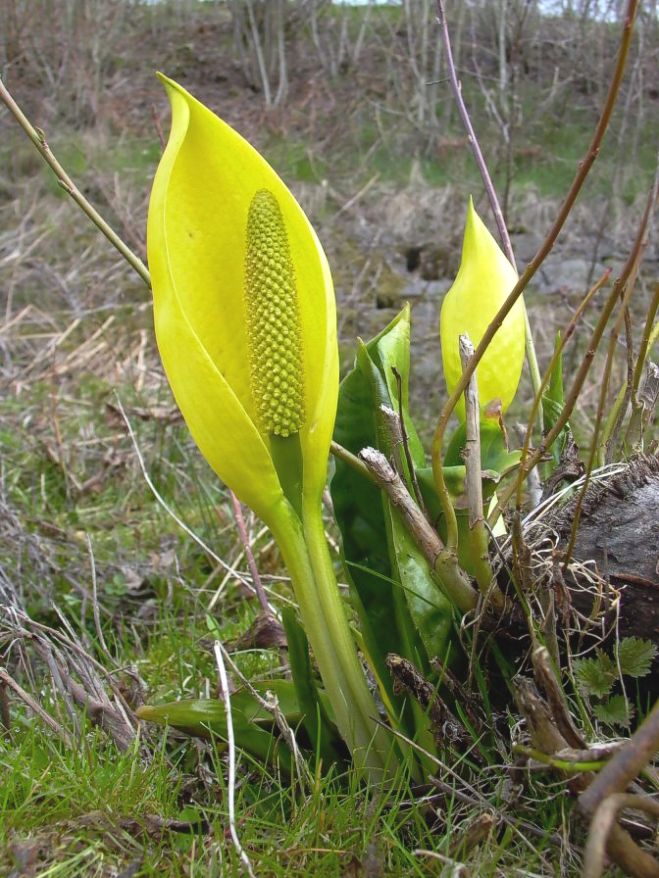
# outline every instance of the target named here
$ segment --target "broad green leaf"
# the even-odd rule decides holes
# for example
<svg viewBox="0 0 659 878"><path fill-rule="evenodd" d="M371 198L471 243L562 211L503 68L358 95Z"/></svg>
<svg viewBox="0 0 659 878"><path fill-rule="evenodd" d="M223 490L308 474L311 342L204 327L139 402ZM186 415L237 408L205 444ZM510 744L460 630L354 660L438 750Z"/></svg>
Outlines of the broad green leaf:
<svg viewBox="0 0 659 878"><path fill-rule="evenodd" d="M617 668L609 656L598 650L596 657L592 658L576 659L573 664L575 677L579 689L586 695L601 697L608 695L617 677Z"/></svg>
<svg viewBox="0 0 659 878"><path fill-rule="evenodd" d="M444 662L449 660L452 652L453 620L453 607L432 578L428 563L409 532L402 522L399 513L387 499L386 504L389 517L389 526L392 566L404 595L409 612L428 656L440 658ZM418 666L422 655L417 649L418 654L414 660Z"/></svg>
<svg viewBox="0 0 659 878"><path fill-rule="evenodd" d="M330 486L336 519L342 534L342 547L354 605L359 613L364 646L382 691L382 696L395 715L402 710L403 701L395 695L385 660L389 652L402 653L402 641L397 614L389 552L386 541L386 522L380 491L369 481L359 478L349 466L337 458ZM339 387L339 402L335 431L335 440L355 454L365 447L377 447L382 438L377 435L378 426L375 416L376 407L383 403L391 405L384 376L373 365L370 354L388 332L395 331L399 322L410 319L407 307L385 330L361 348L354 368L346 376Z"/></svg>
<svg viewBox="0 0 659 878"><path fill-rule="evenodd" d="M599 704L593 706L593 712L597 719L606 724L620 726L624 728L628 727L633 713L627 700L622 694L618 694Z"/></svg>
<svg viewBox="0 0 659 878"><path fill-rule="evenodd" d="M635 678L643 677L650 673L652 665L658 650L656 645L649 640L636 637L625 637L618 644L616 649L617 657L622 673Z"/></svg>
<svg viewBox="0 0 659 878"><path fill-rule="evenodd" d="M447 635L451 627L452 609L430 575L427 563L386 498L369 482L360 479L338 459L331 487L336 517L342 533L344 553L362 622L365 646L374 664L376 675L383 680L387 698L396 703L385 662L387 653L393 652L408 658L423 669L426 665L428 652L445 658L448 648ZM398 383L392 367L397 370L403 395L403 411L413 464L418 468L425 464L422 447L407 411L407 392L409 368L409 310L407 306L383 332L358 350L356 366L341 383L335 439L354 453L372 445L388 456L393 452L385 421L380 410L382 403L399 412Z"/></svg>

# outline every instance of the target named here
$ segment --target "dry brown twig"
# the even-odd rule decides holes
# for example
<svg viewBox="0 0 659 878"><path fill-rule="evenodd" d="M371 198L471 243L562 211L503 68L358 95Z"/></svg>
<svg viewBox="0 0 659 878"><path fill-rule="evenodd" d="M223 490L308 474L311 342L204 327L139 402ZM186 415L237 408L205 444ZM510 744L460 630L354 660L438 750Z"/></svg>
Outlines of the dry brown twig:
<svg viewBox="0 0 659 878"><path fill-rule="evenodd" d="M487 194L505 254L512 266L516 269L515 257L502 209L484 157L464 100L454 61L443 0L436 0L438 21L446 58L447 67L453 96L461 119L467 133L468 142L473 154ZM540 374L528 314L525 314L526 327L526 354L529 365L534 393L538 395L540 383Z"/></svg>
<svg viewBox="0 0 659 878"><path fill-rule="evenodd" d="M579 804L583 814L592 815L600 802L608 796L623 791L642 770L659 752L659 702L657 702L643 723L628 742L605 767L585 792L581 795Z"/></svg>
<svg viewBox="0 0 659 878"><path fill-rule="evenodd" d="M150 276L148 270L142 261L127 245L93 206L80 190L54 155L46 140L44 132L34 126L20 108L0 78L0 98L7 107L46 163L54 173L60 186L64 189L87 216L138 274L147 286L150 286Z"/></svg>
<svg viewBox="0 0 659 878"><path fill-rule="evenodd" d="M387 495L404 520L406 527L430 564L431 570L435 572L447 594L456 607L465 612L473 609L477 603L477 594L471 585L466 574L446 556L446 548L439 536L429 523L409 493L400 475L396 472L387 459L380 451L370 447L362 450L359 454L360 460L366 465L377 484Z"/></svg>

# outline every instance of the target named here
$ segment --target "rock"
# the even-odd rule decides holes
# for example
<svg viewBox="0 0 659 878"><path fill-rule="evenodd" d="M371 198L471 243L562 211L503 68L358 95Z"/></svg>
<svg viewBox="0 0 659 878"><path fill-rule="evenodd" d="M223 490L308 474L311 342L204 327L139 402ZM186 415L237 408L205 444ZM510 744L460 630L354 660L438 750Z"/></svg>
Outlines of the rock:
<svg viewBox="0 0 659 878"><path fill-rule="evenodd" d="M604 266L597 264L591 279L591 260L579 257L567 258L559 252L549 254L532 281L532 286L537 290L544 293L571 292L586 292L594 278L598 277L604 272Z"/></svg>

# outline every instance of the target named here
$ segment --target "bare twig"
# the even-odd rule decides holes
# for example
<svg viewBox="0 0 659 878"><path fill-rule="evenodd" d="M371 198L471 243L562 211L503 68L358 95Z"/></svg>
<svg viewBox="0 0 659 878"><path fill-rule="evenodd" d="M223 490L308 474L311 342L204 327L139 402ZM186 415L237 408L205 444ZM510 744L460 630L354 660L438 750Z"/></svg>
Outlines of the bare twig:
<svg viewBox="0 0 659 878"><path fill-rule="evenodd" d="M332 440L330 447L331 453L338 459L345 463L361 476L376 485L379 485L374 475L362 460L336 441Z"/></svg>
<svg viewBox="0 0 659 878"><path fill-rule="evenodd" d="M566 550L563 564L566 569L577 539L583 501L589 485L590 475L595 465L599 447L600 430L603 422L609 384L616 346L623 325L628 304L634 288L640 261L647 243L648 226L656 199L659 176L656 176L647 201L632 250L615 285L621 295L620 313L610 334L608 349L604 372L600 382L600 391L597 412L588 461L586 467L586 478L575 508L570 540Z"/></svg>
<svg viewBox="0 0 659 878"><path fill-rule="evenodd" d="M542 379L539 390L533 401L527 424L520 461L520 466L525 462L529 454L533 433L533 426L542 401L543 394L550 382L552 373L557 365L566 345L573 335L575 328L586 308L594 296L609 278L611 270L607 269L602 275L591 287L578 306L562 334ZM523 478L516 481L515 489L517 493L517 508L521 510ZM499 502L493 514L498 517L507 499ZM490 524L497 519L490 517ZM532 470L526 467L526 473Z"/></svg>
<svg viewBox="0 0 659 878"><path fill-rule="evenodd" d="M604 799L594 813L584 853L584 866L581 878L600 878L604 869L606 852L610 854L619 864L625 866L631 874L640 878L657 878L659 874L659 863L649 854L641 849L616 823L617 813L625 807L644 811L659 818L659 802L646 796L632 794L614 793Z"/></svg>
<svg viewBox="0 0 659 878"><path fill-rule="evenodd" d="M473 565L475 577L482 593L488 593L494 578L488 555L488 533L484 525L481 462L480 425L480 409L476 373L473 373L465 390L465 418L466 440L463 455L466 473L465 484L468 507L468 522L470 553L470 559ZM460 335L459 340L459 352L462 365L464 370L474 351L473 345L467 335Z"/></svg>
<svg viewBox="0 0 659 878"><path fill-rule="evenodd" d="M76 185L52 152L45 138L44 132L34 127L18 105L0 78L0 98L5 104L43 159L53 171L60 185L126 260L141 278L147 286L150 286L150 276L147 268L139 257L134 253L86 198Z"/></svg>
<svg viewBox="0 0 659 878"><path fill-rule="evenodd" d="M463 98L452 53L452 49L444 7L443 0L436 0L437 16L445 52L446 62L449 79L455 102L462 122L468 136L469 143L485 187L495 219L504 251L509 261L515 268L515 260L510 239L503 214L497 197L495 188Z"/></svg>
<svg viewBox="0 0 659 878"><path fill-rule="evenodd" d="M649 352L649 344L653 333L655 317L659 308L659 281L654 284L652 300L648 311L638 354L633 381L634 396L636 395L640 382L643 371L644 364Z"/></svg>
<svg viewBox="0 0 659 878"><path fill-rule="evenodd" d="M436 0L438 21L444 46L449 80L459 114L468 136L468 140L488 196L505 254L512 266L517 268L510 238L492 179L477 138L463 97L453 57L451 43L444 7L443 0ZM525 309L526 353L531 375L533 390L537 395L540 382L540 373L528 316Z"/></svg>
<svg viewBox="0 0 659 878"><path fill-rule="evenodd" d="M222 647L225 659L234 674L260 705L271 714L283 739L290 749L296 769L298 780L305 783L309 789L312 785L312 776L308 765L298 745L294 732L282 711L277 698L273 692L267 690L264 697L252 684L249 679L244 676L224 647Z"/></svg>
<svg viewBox="0 0 659 878"><path fill-rule="evenodd" d="M595 353L598 348L616 303L619 297L619 289L615 284L604 304L601 314L589 341L588 346L566 399L562 410L554 425L544 437L535 450L527 458L520 461L516 480L508 487L502 491L499 497L497 509L493 511L492 517L499 514L514 493L518 493L518 503L521 507L521 486L527 473L541 460L546 452L553 444L569 420L591 366Z"/></svg>
<svg viewBox="0 0 659 878"><path fill-rule="evenodd" d="M476 607L477 596L466 575L459 567L455 553L445 547L439 536L429 523L409 493L402 479L382 453L372 448L366 448L361 451L359 456L371 472L380 488L385 491L391 502L400 514L408 530L423 553L443 589L453 604L464 613Z"/></svg>
<svg viewBox="0 0 659 878"><path fill-rule="evenodd" d="M254 557L247 530L240 502L235 495L233 491L230 491L231 502L238 531L250 572L255 590L263 612L272 616L272 609L268 601Z"/></svg>
<svg viewBox="0 0 659 878"><path fill-rule="evenodd" d="M398 414L400 425L402 444L412 485L417 503L425 515L426 511L421 491L418 482L416 471L412 457L409 441L409 437L405 423L403 406L404 402L403 395L403 381L402 376L396 368L392 367L393 374L396 380L398 395Z"/></svg>
<svg viewBox="0 0 659 878"><path fill-rule="evenodd" d="M90 562L92 585L92 604L94 623L100 647L107 658L114 664L114 660L109 652L104 636L100 620L99 604L98 599L98 588L95 559L91 537L86 533L86 539Z"/></svg>
<svg viewBox="0 0 659 878"><path fill-rule="evenodd" d="M549 702L554 720L558 729L570 747L575 748L585 748L586 744L582 736L575 727L568 709L564 693L552 667L549 651L543 646L538 646L532 652L532 661L536 680L543 690Z"/></svg>
<svg viewBox="0 0 659 878"><path fill-rule="evenodd" d="M232 715L232 709L229 685L223 655L222 644L218 641L214 641L214 652L219 675L225 711L229 762L228 785L228 798L229 828L234 847L247 873L251 878L255 878L251 863L241 844L237 830L235 810L236 764L236 749Z"/></svg>
<svg viewBox="0 0 659 878"><path fill-rule="evenodd" d="M657 753L659 749L659 700L643 723L635 733L625 747L621 749L600 773L580 797L579 806L584 814L591 816L602 800L615 793L622 792Z"/></svg>
<svg viewBox="0 0 659 878"><path fill-rule="evenodd" d="M248 589L256 595L256 588L246 580L244 576L213 551L174 511L167 503L154 484L149 474L132 426L120 399L117 395L117 410L123 419L129 434L143 477L156 500L165 511L188 536L223 569L232 575Z"/></svg>

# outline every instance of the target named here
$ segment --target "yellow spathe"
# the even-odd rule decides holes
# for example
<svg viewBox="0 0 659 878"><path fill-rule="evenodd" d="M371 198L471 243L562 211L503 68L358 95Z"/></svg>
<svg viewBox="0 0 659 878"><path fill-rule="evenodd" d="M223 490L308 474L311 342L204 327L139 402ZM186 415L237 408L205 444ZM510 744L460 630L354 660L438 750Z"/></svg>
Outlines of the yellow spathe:
<svg viewBox="0 0 659 878"><path fill-rule="evenodd" d="M444 298L440 316L440 333L444 374L449 394L453 390L463 372L459 354L459 336L466 333L476 348L488 326L518 280L518 275L475 210L471 197L468 204L460 267L454 282ZM525 316L523 300L519 298L491 342L477 368L477 379L481 410L496 400L500 400L504 413L514 399L525 357ZM459 418L464 421L464 399L455 407Z"/></svg>
<svg viewBox="0 0 659 878"><path fill-rule="evenodd" d="M261 386L253 373L254 345L259 332L250 321L247 270L259 261L259 234L249 236L250 207L265 202L284 230L296 296L301 389L299 438L303 464L303 490L306 503L319 501L323 488L338 396L338 356L334 294L327 260L313 229L294 197L272 168L250 144L178 84L160 74L172 106L172 124L169 140L155 177L148 214L147 249L153 289L156 336L166 375L191 433L201 451L221 479L269 525L284 497L270 452L267 420L260 416L253 393ZM265 240L263 260L269 259ZM259 309L251 304L252 317Z"/></svg>

